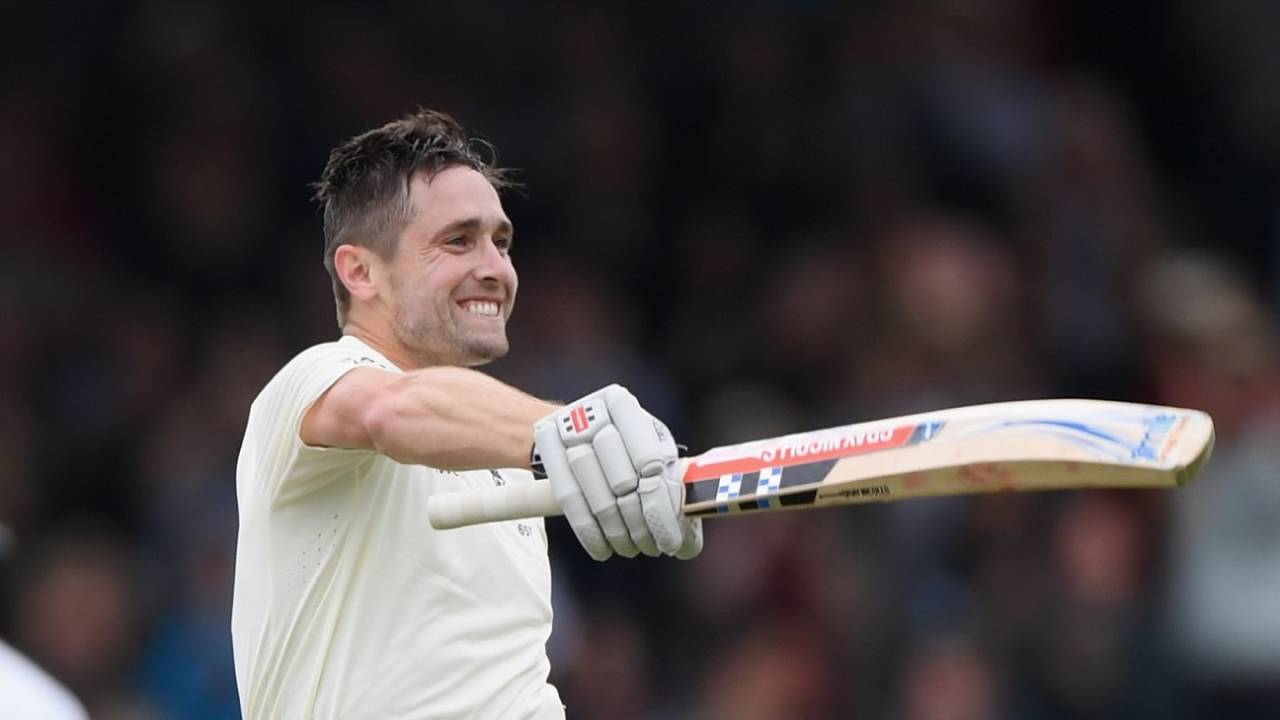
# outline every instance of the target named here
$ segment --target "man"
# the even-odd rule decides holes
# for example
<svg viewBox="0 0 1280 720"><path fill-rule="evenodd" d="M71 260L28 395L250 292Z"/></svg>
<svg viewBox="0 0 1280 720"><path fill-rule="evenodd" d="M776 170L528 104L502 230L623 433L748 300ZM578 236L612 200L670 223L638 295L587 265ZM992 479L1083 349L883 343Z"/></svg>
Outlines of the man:
<svg viewBox="0 0 1280 720"><path fill-rule="evenodd" d="M668 554L688 559L701 551L701 526L682 516L674 440L625 388L609 386L561 409L470 369L507 353L506 325L516 299L517 279L511 256L513 229L497 194L510 184L503 169L490 165L451 117L425 110L352 139L332 151L316 193L324 208L325 264L332 277L342 339L302 351L271 380L253 404L236 473L240 518L232 628L237 676L245 718L562 718L564 712L555 688L547 683L551 607L546 535L540 518L435 532L426 520L425 502L432 493L533 481L534 447L574 532L593 558Z"/></svg>

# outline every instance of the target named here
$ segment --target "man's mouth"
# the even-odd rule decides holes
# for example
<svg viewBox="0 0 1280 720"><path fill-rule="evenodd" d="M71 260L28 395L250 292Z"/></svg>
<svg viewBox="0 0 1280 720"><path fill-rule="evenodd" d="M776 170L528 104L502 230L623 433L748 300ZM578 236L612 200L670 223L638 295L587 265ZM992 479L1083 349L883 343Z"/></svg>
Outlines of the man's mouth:
<svg viewBox="0 0 1280 720"><path fill-rule="evenodd" d="M459 302L463 309L472 315L487 318L495 318L499 317L500 309L500 304L494 301L478 300L468 300Z"/></svg>

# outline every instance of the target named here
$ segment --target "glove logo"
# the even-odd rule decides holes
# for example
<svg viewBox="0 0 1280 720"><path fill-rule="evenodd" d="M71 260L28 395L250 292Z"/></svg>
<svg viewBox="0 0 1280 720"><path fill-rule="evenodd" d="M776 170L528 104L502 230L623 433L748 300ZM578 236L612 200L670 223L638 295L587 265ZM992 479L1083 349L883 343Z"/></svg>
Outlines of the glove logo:
<svg viewBox="0 0 1280 720"><path fill-rule="evenodd" d="M669 432L666 426L655 418L653 421L653 426L657 437L660 443L668 442Z"/></svg>
<svg viewBox="0 0 1280 720"><path fill-rule="evenodd" d="M579 405L571 410L567 418L569 422L567 425L571 424L572 430L576 433L581 433L587 430L591 422L595 420L594 413L588 414L586 405Z"/></svg>

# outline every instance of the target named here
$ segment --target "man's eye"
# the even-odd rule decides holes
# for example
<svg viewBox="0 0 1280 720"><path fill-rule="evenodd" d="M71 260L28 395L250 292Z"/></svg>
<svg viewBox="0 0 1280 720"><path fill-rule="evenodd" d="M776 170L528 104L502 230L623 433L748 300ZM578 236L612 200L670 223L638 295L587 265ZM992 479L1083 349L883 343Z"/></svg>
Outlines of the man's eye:
<svg viewBox="0 0 1280 720"><path fill-rule="evenodd" d="M465 236L455 236L446 240L446 244L458 246L466 245L467 240Z"/></svg>
<svg viewBox="0 0 1280 720"><path fill-rule="evenodd" d="M494 243L498 249L504 252L509 251L512 244L511 238L495 238Z"/></svg>

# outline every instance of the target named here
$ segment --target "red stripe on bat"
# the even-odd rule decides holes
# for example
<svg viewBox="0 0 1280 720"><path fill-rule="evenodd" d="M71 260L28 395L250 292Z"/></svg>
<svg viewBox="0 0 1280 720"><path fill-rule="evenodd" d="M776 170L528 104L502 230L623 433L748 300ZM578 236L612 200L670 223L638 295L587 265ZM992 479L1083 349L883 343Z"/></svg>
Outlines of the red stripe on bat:
<svg viewBox="0 0 1280 720"><path fill-rule="evenodd" d="M728 474L757 472L768 467L785 467L858 455L907 446L920 425L913 424L877 430L821 431L794 436L790 441L744 443L743 450L749 454L733 458L730 448L722 448L703 454L716 456L711 461L695 460L688 465L683 481L689 483L715 478Z"/></svg>
<svg viewBox="0 0 1280 720"><path fill-rule="evenodd" d="M584 406L580 405L571 410L570 415L573 427L575 432L580 433L584 432L588 427L588 423Z"/></svg>

